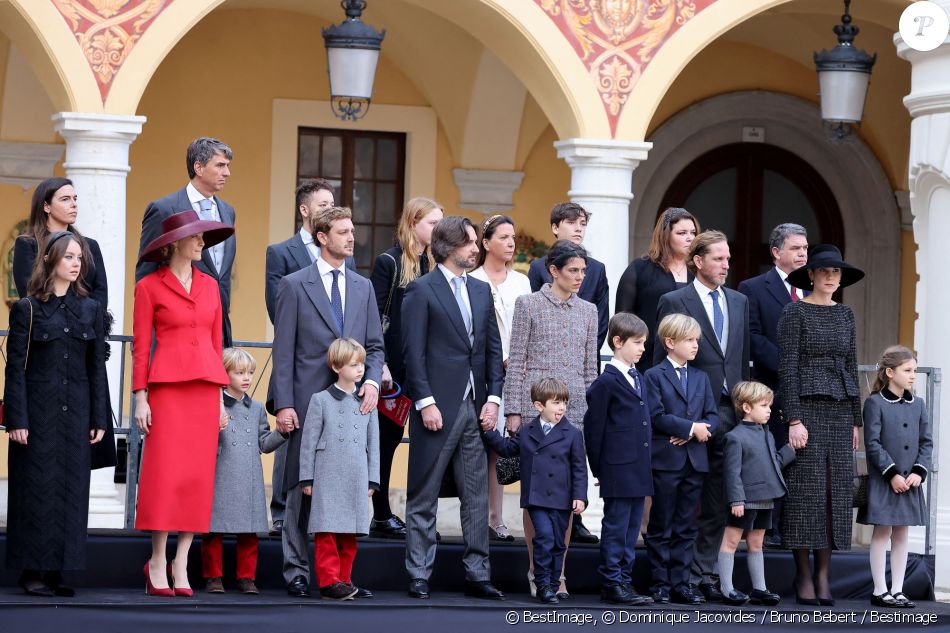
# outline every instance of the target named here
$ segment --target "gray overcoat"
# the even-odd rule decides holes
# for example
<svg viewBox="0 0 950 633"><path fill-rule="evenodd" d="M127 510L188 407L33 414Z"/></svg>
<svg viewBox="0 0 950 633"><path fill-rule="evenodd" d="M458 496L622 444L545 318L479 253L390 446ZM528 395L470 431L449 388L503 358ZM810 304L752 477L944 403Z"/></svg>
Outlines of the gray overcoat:
<svg viewBox="0 0 950 633"><path fill-rule="evenodd" d="M906 477L915 472L925 481L931 466L933 445L926 407L923 400L906 391L900 398L885 389L869 396L865 401L863 411L865 445L868 464L868 505L859 510L857 521L866 524L900 526L927 525L928 514L922 485L900 494L894 493L889 483L896 474Z"/></svg>
<svg viewBox="0 0 950 633"><path fill-rule="evenodd" d="M781 470L796 459L796 452L788 443L776 451L773 437L765 425L743 420L724 436L723 479L725 500L728 505L744 504L748 502L772 501L787 495L787 488Z"/></svg>
<svg viewBox="0 0 950 633"><path fill-rule="evenodd" d="M308 533L367 534L370 520L368 488L379 489L379 466L378 415L375 409L368 415L360 414L361 397L343 392L334 384L327 389L312 396L302 431L300 454L299 484L313 486Z"/></svg>
<svg viewBox="0 0 950 633"><path fill-rule="evenodd" d="M234 534L264 532L268 531L268 522L265 493L260 454L272 452L286 441L286 437L270 429L263 405L246 395L240 401L233 398L225 391L224 396L225 407L229 415L229 426L219 434L210 532Z"/></svg>

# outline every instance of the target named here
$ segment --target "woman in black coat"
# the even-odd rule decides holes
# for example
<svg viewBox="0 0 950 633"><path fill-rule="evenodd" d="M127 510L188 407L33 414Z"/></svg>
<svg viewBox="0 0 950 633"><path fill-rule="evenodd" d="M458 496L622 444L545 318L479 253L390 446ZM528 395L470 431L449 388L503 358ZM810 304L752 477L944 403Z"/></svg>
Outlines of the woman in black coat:
<svg viewBox="0 0 950 633"><path fill-rule="evenodd" d="M444 216L442 206L434 200L417 196L405 204L397 229L397 244L376 258L371 276L381 320L384 326L385 362L382 377L383 392L391 388L393 382L405 387L405 365L402 357L401 310L403 295L408 284L431 269L429 247L432 230ZM389 483L393 457L402 439L404 428L381 416L379 422L380 488L372 497L374 511L369 535L379 538L405 538L406 530L404 521L392 513L389 503Z"/></svg>
<svg viewBox="0 0 950 633"><path fill-rule="evenodd" d="M84 569L90 476L90 446L100 442L109 423L108 388L105 364L105 340L102 306L90 297L79 281L84 264L81 244L71 232L63 231L51 234L28 286L28 296L12 305L8 338L5 392L6 425L10 436L6 561L8 568L21 570L19 585L31 596L74 596L74 590L62 583L62 570Z"/></svg>
<svg viewBox="0 0 950 633"><path fill-rule="evenodd" d="M657 220L647 254L631 262L620 279L616 296L615 311L634 313L646 323L650 333L647 339L644 352L636 368L642 373L652 366L653 353L657 324L657 310L660 297L693 281L694 277L687 267L688 252L692 241L701 230L698 220L685 209L670 207Z"/></svg>
<svg viewBox="0 0 950 633"><path fill-rule="evenodd" d="M29 225L25 233L15 240L12 267L14 282L18 295L21 299L27 296L27 290L39 247L51 233L62 231L72 232L81 246L85 265L79 280L91 298L99 302L104 312L108 311L108 289L106 273L100 248L95 240L81 235L74 225L77 217L77 194L71 180L64 178L49 178L40 183L35 190L32 198ZM93 469L116 466L115 441L111 422L107 426L105 439L93 448L91 457Z"/></svg>

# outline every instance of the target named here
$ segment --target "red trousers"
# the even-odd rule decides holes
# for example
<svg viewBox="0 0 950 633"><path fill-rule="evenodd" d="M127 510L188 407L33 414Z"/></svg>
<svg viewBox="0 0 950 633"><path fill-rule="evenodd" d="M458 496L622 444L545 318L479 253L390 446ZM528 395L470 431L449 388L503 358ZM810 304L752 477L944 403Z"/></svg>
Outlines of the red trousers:
<svg viewBox="0 0 950 633"><path fill-rule="evenodd" d="M236 571L236 578L255 580L256 572L259 539L255 533L237 534ZM202 535L201 550L203 573L203 578L215 578L223 576L222 553L222 534L216 533Z"/></svg>
<svg viewBox="0 0 950 633"><path fill-rule="evenodd" d="M337 582L350 583L353 564L357 551L356 534L323 533L316 533L314 537L315 571L319 587L326 587Z"/></svg>

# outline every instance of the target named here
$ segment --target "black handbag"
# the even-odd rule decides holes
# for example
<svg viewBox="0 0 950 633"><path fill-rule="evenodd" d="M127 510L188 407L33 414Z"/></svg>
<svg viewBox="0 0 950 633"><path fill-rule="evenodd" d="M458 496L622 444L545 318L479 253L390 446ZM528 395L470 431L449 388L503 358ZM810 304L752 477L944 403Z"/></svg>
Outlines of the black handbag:
<svg viewBox="0 0 950 633"><path fill-rule="evenodd" d="M520 457L505 457L499 456L495 464L496 476L499 484L503 485L507 485L515 483L519 481L521 477L520 472Z"/></svg>
<svg viewBox="0 0 950 633"><path fill-rule="evenodd" d="M853 482L853 502L852 507L859 508L867 505L868 501L868 475L859 473L857 463L856 452L853 452L854 471Z"/></svg>

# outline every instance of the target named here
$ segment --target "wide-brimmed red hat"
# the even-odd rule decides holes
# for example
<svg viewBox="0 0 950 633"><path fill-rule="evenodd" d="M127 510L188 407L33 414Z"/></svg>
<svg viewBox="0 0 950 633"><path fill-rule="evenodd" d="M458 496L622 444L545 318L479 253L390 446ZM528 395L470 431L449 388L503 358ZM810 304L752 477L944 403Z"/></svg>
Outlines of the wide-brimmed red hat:
<svg viewBox="0 0 950 633"><path fill-rule="evenodd" d="M195 210L186 210L175 213L162 221L162 235L151 241L142 251L139 257L139 261L162 261L162 248L172 243L203 232L204 248L206 249L224 241L234 233L234 227L220 222L201 220Z"/></svg>

